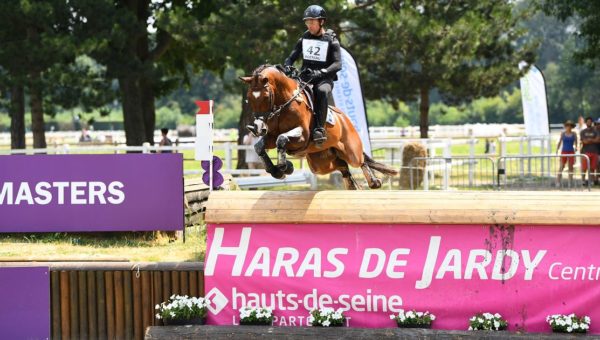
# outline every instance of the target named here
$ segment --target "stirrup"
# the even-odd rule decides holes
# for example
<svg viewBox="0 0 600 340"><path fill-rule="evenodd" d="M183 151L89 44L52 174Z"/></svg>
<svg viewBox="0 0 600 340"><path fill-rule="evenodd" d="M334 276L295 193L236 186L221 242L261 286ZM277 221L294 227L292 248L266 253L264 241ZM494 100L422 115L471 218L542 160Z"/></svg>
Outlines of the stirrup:
<svg viewBox="0 0 600 340"><path fill-rule="evenodd" d="M327 140L325 129L321 128L317 128L313 130L312 139L315 144L319 147Z"/></svg>

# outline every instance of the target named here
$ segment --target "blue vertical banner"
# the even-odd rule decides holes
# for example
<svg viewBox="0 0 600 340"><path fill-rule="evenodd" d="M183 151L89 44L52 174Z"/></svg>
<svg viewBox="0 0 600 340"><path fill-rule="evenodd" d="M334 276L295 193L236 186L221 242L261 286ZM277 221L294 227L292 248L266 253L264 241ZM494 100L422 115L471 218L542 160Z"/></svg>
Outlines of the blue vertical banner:
<svg viewBox="0 0 600 340"><path fill-rule="evenodd" d="M333 95L336 106L344 112L351 120L355 128L359 134L362 142L364 151L367 155L371 156L371 145L369 135L366 111L357 64L352 56L347 50L341 47L342 65L342 69L338 73L338 79L334 84Z"/></svg>

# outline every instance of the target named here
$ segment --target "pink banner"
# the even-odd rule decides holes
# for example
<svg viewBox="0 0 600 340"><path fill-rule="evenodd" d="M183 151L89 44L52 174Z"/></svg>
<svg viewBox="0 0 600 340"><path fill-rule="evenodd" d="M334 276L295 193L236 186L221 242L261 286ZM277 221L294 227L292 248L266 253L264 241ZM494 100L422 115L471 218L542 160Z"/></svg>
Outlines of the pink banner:
<svg viewBox="0 0 600 340"><path fill-rule="evenodd" d="M597 249L600 242L600 228L576 226L534 226L376 225L248 225L209 225L205 274L207 296L213 300L209 315L209 323L221 325L237 324L238 309L245 305L254 306L260 305L273 308L277 326L307 326L308 311L315 307L343 308L350 327L396 327L389 316L400 309L432 312L437 317L432 328L441 329L467 330L469 318L479 312L499 313L509 322L509 329L531 332L549 332L546 315L575 313L592 317L590 333L600 333L600 253Z"/></svg>

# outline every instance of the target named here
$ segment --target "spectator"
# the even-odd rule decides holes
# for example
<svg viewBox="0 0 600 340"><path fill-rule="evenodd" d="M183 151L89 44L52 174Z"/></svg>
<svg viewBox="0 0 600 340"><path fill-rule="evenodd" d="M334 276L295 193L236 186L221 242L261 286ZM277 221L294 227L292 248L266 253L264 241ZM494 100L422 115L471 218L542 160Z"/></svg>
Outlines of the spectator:
<svg viewBox="0 0 600 340"><path fill-rule="evenodd" d="M489 154L490 152L490 142L488 138L486 138L485 141L485 148L484 152L485 154Z"/></svg>
<svg viewBox="0 0 600 340"><path fill-rule="evenodd" d="M79 139L79 142L91 142L92 140L92 139L87 129L86 128L82 128L81 135Z"/></svg>
<svg viewBox="0 0 600 340"><path fill-rule="evenodd" d="M596 129L592 125L594 120L590 117L585 118L585 123L587 127L580 132L581 145L581 154L585 154L589 158L590 164L590 169L589 167L590 174L588 180L593 182L595 179L595 175L597 168L598 157L597 144L600 135ZM586 172L588 171L587 162L582 160L582 177L583 185L587 187L588 183L585 179Z"/></svg>
<svg viewBox="0 0 600 340"><path fill-rule="evenodd" d="M245 160L248 166L248 169L260 169L264 168L262 161L259 156L253 148L245 151ZM259 138L249 133L244 136L243 141L243 145L249 145L253 146L258 142Z"/></svg>
<svg viewBox="0 0 600 340"><path fill-rule="evenodd" d="M560 150L561 155L574 155L577 144L577 134L573 130L575 127L575 123L568 119L564 124L565 130L561 134L557 146L557 154ZM560 165L559 170L557 176L557 181L556 186L559 187L561 186L562 173L565 166L568 162L569 168L569 182L571 185L573 178L573 169L575 158L574 156L569 157L567 156L561 156L560 159Z"/></svg>
<svg viewBox="0 0 600 340"><path fill-rule="evenodd" d="M489 154L494 155L495 155L497 150L496 149L496 142L497 141L493 140L490 142L489 149Z"/></svg>
<svg viewBox="0 0 600 340"><path fill-rule="evenodd" d="M600 118L596 119L595 128L598 134L598 137L596 145L597 150L598 154L598 161L596 169L597 169L597 174L600 169ZM596 177L595 184L598 185L600 184L599 182L600 176L597 175Z"/></svg>
<svg viewBox="0 0 600 340"><path fill-rule="evenodd" d="M161 130L162 138L159 144L160 147L166 146L172 146L173 143L172 142L167 136L169 130L166 128L162 128ZM160 153L172 153L172 150L160 150L160 148L159 148L157 152Z"/></svg>

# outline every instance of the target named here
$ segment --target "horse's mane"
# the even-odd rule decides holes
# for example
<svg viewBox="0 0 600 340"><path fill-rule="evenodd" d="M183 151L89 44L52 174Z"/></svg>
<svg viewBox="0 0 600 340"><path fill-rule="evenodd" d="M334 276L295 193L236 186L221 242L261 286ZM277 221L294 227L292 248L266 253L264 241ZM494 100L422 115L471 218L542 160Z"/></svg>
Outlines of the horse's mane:
<svg viewBox="0 0 600 340"><path fill-rule="evenodd" d="M276 69L281 73L285 74L283 66L278 64L276 65L266 64L264 64L259 66L252 72L252 76L255 77L259 75L260 75L261 72L270 67L272 67Z"/></svg>
<svg viewBox="0 0 600 340"><path fill-rule="evenodd" d="M254 76L258 76L261 72L267 68L274 66L270 64L264 64L259 66L252 72L253 77Z"/></svg>

